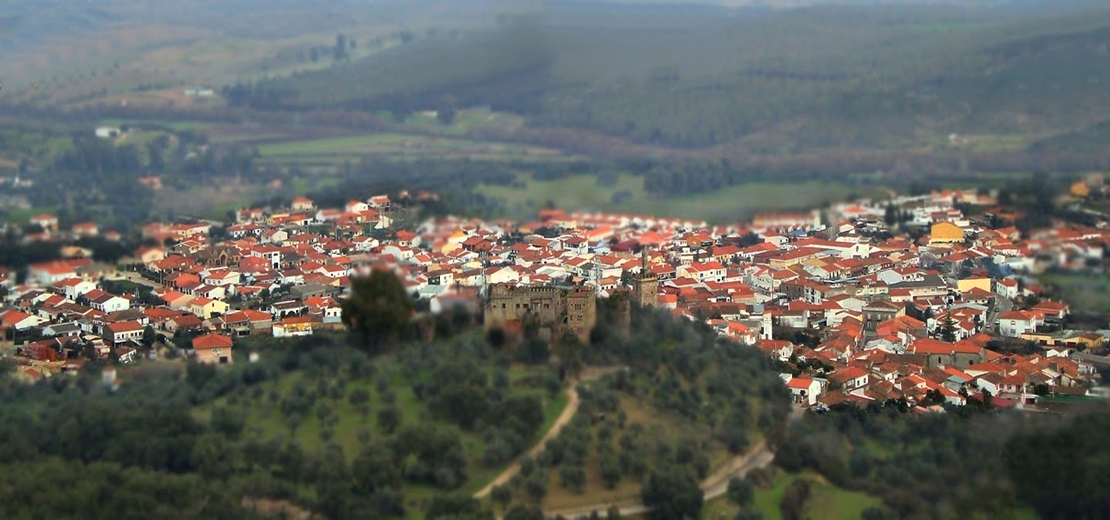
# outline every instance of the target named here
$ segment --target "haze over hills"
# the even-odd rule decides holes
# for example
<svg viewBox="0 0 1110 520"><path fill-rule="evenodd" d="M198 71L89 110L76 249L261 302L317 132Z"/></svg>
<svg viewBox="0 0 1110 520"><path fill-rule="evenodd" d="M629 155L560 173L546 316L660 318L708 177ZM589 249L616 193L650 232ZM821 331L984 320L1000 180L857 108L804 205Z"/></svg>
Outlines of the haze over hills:
<svg viewBox="0 0 1110 520"><path fill-rule="evenodd" d="M450 38L427 38L374 56L263 83L257 106L294 110L347 107L398 112L433 108L447 96L462 106L486 105L523 114L533 126L589 129L643 143L696 148L726 144L754 153L796 153L805 148L876 148L919 149L955 133L983 135L1019 135L1031 142L1060 133L1079 132L1110 117L1110 110L1102 101L1110 71L1110 9L1095 6L1081 9L922 7L812 7L777 12L745 11L730 16L718 6L624 6L566 3L548 7L543 17L520 19L496 29Z"/></svg>
<svg viewBox="0 0 1110 520"><path fill-rule="evenodd" d="M174 90L193 83L225 88L230 104L263 112L296 113L354 109L367 114L391 113L399 120L418 111L486 107L524 117L525 131L553 132L575 141L607 139L670 150L701 150L720 157L789 156L829 150L892 151L943 155L1019 151L1041 154L1057 151L1085 154L1084 164L1096 164L1105 152L1099 147L1110 113L1104 101L1110 70L1110 8L1097 2L897 2L813 2L801 8L775 9L710 0L640 0L523 2L440 0L312 3L296 0L260 4L250 0L181 2L168 6L145 0L76 5L48 0L38 10L14 3L0 21L0 32L11 43L0 47L6 99L54 108L119 104L119 97L140 90ZM339 60L332 55L338 35L350 45ZM28 91L33 82L46 88Z"/></svg>

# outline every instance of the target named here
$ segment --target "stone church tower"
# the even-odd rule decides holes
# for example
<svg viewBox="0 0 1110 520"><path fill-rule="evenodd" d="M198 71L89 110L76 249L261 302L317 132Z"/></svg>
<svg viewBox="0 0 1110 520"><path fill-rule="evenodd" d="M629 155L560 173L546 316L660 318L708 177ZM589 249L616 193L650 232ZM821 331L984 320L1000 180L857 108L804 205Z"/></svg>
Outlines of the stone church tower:
<svg viewBox="0 0 1110 520"><path fill-rule="evenodd" d="M642 251L640 272L632 276L633 298L633 302L640 306L646 306L655 307L657 304L658 288L658 277L650 270L649 263L649 254L646 246Z"/></svg>

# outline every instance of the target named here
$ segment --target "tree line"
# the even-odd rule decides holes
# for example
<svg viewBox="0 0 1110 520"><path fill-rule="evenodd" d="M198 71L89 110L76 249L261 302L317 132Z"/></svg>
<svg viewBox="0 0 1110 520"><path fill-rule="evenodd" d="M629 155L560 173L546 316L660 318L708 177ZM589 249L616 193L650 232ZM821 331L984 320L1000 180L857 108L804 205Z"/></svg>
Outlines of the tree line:
<svg viewBox="0 0 1110 520"><path fill-rule="evenodd" d="M884 506L871 512L873 518L1008 518L1021 506L1033 509L1042 519L1097 518L1110 514L1110 502L1096 489L1098 480L1089 476L1106 470L1106 449L1092 441L1110 419L1110 411L1103 405L1056 414L1037 414L991 409L989 396L983 401L971 400L966 407L946 407L946 413L916 414L902 401L875 402L863 408L848 404L835 406L826 414L808 414L804 420L791 424L785 438L777 440L776 465L789 471L815 470L836 485L882 497Z"/></svg>

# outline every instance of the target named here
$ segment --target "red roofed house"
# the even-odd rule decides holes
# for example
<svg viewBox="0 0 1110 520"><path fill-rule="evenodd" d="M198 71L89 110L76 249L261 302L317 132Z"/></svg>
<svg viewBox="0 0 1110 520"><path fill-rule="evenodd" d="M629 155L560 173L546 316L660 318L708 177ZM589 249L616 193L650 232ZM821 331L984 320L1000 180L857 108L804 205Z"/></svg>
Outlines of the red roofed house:
<svg viewBox="0 0 1110 520"><path fill-rule="evenodd" d="M851 392L866 387L869 382L869 372L855 366L850 366L845 368L837 370L829 374L829 379L841 384L845 392Z"/></svg>
<svg viewBox="0 0 1110 520"><path fill-rule="evenodd" d="M46 262L31 265L28 269L28 279L35 280L42 286L50 286L58 282L66 279L78 277L75 265L71 262L56 261L54 262Z"/></svg>
<svg viewBox="0 0 1110 520"><path fill-rule="evenodd" d="M193 339L192 344L196 357L197 363L218 364L228 364L232 363L232 352L233 342L231 338L227 336L219 334L207 334Z"/></svg>
<svg viewBox="0 0 1110 520"><path fill-rule="evenodd" d="M814 378L804 377L792 377L788 374L784 374L782 378L787 379L786 384L796 404L803 404L809 406L815 405L822 392L822 385L820 380Z"/></svg>
<svg viewBox="0 0 1110 520"><path fill-rule="evenodd" d="M998 318L999 333L1004 336L1014 338L1019 338L1023 334L1036 331L1037 327L1042 323L1037 313L1026 311L1019 311L1015 310L1004 313Z"/></svg>
<svg viewBox="0 0 1110 520"><path fill-rule="evenodd" d="M58 217L48 214L41 214L32 217L28 220L30 224L39 226L43 229L49 231L56 231L58 227Z"/></svg>

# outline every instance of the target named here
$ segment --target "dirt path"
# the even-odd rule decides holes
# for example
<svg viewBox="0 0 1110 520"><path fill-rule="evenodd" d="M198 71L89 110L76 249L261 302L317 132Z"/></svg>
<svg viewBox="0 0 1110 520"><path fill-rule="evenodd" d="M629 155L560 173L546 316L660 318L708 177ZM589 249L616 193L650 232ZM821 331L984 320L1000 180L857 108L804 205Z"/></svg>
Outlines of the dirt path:
<svg viewBox="0 0 1110 520"><path fill-rule="evenodd" d="M535 457L543 450L547 442L557 436L561 431L573 418L577 412L580 403L578 393L576 388L579 383L596 379L604 375L620 370L620 367L606 367L602 368L586 368L577 379L572 380L565 391L568 397L567 405L552 426L528 453L529 457ZM520 469L519 462L515 462L483 488L474 494L474 498L481 499L489 495L493 487L507 483Z"/></svg>
<svg viewBox="0 0 1110 520"><path fill-rule="evenodd" d="M700 484L706 501L726 493L729 480L734 476L742 478L754 469L768 467L774 461L774 454L763 439L744 454L735 457L720 467ZM632 516L646 513L650 510L635 497L617 501L553 510L545 510L544 514L549 518L560 516L569 520L581 520L589 517L592 512L605 513L611 506L617 506L622 516ZM799 420L804 414L804 409L795 408L790 415L789 421Z"/></svg>

